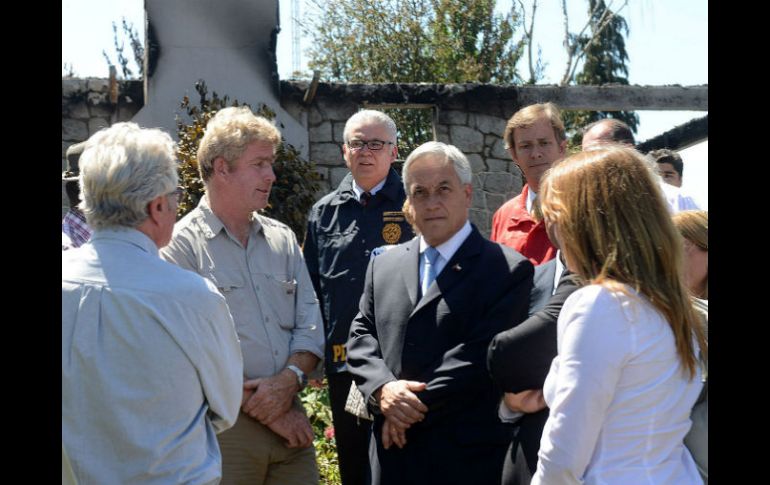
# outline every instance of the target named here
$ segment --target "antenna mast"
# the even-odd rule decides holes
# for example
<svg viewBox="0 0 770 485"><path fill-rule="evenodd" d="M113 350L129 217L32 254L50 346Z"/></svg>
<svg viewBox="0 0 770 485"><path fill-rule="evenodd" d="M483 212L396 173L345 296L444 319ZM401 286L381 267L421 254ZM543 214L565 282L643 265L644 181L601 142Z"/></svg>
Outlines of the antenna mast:
<svg viewBox="0 0 770 485"><path fill-rule="evenodd" d="M292 0L291 6L292 18L292 76L296 75L300 70L301 64L300 37L300 0Z"/></svg>

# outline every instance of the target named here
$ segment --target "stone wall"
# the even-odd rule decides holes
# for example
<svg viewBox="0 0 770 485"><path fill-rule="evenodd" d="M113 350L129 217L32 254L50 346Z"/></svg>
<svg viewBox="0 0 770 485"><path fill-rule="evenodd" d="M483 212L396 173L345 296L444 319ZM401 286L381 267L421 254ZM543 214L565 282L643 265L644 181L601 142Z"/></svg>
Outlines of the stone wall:
<svg viewBox="0 0 770 485"><path fill-rule="evenodd" d="M434 113L434 130L437 140L455 145L467 155L473 170L473 198L470 219L485 235L489 235L493 214L503 203L520 192L523 185L521 172L511 161L502 141L506 120L518 109L517 90L510 87L479 84L423 84L411 85L395 84L369 85L320 83L309 103L303 102L309 83L305 81L281 81L281 106L307 129L309 159L315 163L322 179L318 198L335 188L348 172L342 157L343 130L346 120L361 108L381 105L433 107ZM142 81L119 82L117 103L110 102L109 79L62 79L62 172L66 168L65 152L70 145L85 140L99 129L120 121L130 121L144 104ZM68 208L66 195L62 186L62 216Z"/></svg>
<svg viewBox="0 0 770 485"><path fill-rule="evenodd" d="M109 90L110 86L109 79L88 78L86 79L62 79L62 135L61 168L62 172L66 170L66 151L69 146L87 139L101 128L107 127L118 121L129 121L143 105L142 81L119 81L117 85L117 96L115 104L111 102ZM62 218L68 209L69 205L62 182Z"/></svg>
<svg viewBox="0 0 770 485"><path fill-rule="evenodd" d="M318 197L336 188L348 171L341 154L344 124L349 117L364 106L402 104L434 107L434 130L437 140L455 145L468 157L473 170L473 198L470 219L485 235L489 236L493 213L506 201L521 192L523 176L505 149L502 137L507 119L518 109L514 92L509 89L504 91L488 85L421 85L416 89L397 84L377 85L365 85L320 83L310 104L302 102L309 83L282 81L281 105L298 120L306 120L309 140L309 158L316 166L322 177L322 189Z"/></svg>

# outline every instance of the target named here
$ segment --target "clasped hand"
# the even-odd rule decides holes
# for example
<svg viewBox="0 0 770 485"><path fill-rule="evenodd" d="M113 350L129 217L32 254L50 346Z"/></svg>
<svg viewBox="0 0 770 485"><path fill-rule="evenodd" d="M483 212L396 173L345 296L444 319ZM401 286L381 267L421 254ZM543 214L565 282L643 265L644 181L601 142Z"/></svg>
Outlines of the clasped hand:
<svg viewBox="0 0 770 485"><path fill-rule="evenodd" d="M415 381L398 380L389 382L380 388L379 405L385 419L382 430L382 441L385 449L389 449L392 444L396 444L401 449L406 443L405 432L413 424L423 420L428 409L414 393L425 389L427 384Z"/></svg>
<svg viewBox="0 0 770 485"><path fill-rule="evenodd" d="M542 389L531 389L516 393L505 392L503 399L506 407L512 411L526 413L535 413L545 408L546 404L544 400Z"/></svg>
<svg viewBox="0 0 770 485"><path fill-rule="evenodd" d="M284 371L273 376L244 381L243 390L242 408L243 412L256 419L264 425L268 425L288 411L297 390L296 376L290 371Z"/></svg>

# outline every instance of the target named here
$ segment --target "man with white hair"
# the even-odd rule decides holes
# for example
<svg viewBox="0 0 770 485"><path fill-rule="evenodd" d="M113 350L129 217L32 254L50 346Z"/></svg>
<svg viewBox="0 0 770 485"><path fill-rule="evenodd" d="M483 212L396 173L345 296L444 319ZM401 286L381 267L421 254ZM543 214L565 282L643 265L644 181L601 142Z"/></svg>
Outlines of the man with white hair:
<svg viewBox="0 0 770 485"><path fill-rule="evenodd" d="M221 457L215 434L232 426L237 418L241 395L242 357L234 325L224 299L210 281L158 258L158 250L171 240L179 196L174 144L169 135L157 129L143 129L134 123L118 123L95 134L88 141L79 162L84 213L94 235L83 246L62 253L62 442L78 483L210 484L221 478Z"/></svg>
<svg viewBox="0 0 770 485"><path fill-rule="evenodd" d="M486 370L486 355L491 339L498 333L514 326L526 319L532 285L533 265L515 250L487 240L467 219L472 197L472 173L468 160L456 147L439 142L428 142L415 149L407 158L403 171L410 213L421 236L372 258L368 267L359 312L352 324L348 341L348 367L374 416L370 449L372 485L500 483L506 450L510 442L511 427L498 419L497 408L501 395Z"/></svg>
<svg viewBox="0 0 770 485"><path fill-rule="evenodd" d="M365 485L368 470L367 453L370 422L345 411L345 405L351 386L352 378L346 367L346 343L351 323L358 310L358 301L363 290L365 273L372 251L379 246L396 244L411 239L414 234L401 209L406 197L401 179L392 166L397 156L397 129L394 121L385 113L374 110L360 110L347 120L343 133L342 154L350 171L336 189L319 200L310 212L303 251L306 258L311 279L321 304L326 340L326 369L342 485Z"/></svg>

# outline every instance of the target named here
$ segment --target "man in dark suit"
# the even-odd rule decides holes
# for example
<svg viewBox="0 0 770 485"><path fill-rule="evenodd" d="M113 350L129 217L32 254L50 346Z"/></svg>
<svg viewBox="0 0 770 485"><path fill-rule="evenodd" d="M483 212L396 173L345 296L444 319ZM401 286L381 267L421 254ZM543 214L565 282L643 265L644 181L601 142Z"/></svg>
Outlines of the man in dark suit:
<svg viewBox="0 0 770 485"><path fill-rule="evenodd" d="M470 164L456 147L438 142L428 142L411 153L404 165L404 181L412 217L421 236L374 257L368 268L359 313L352 324L348 343L348 367L375 417L370 452L373 484L500 484L505 451L510 441L510 427L498 420L497 409L500 397L485 367L487 348L494 335L521 322L526 317L532 285L533 264L514 250L488 241L467 221L472 195Z"/></svg>
<svg viewBox="0 0 770 485"><path fill-rule="evenodd" d="M507 454L503 471L502 485L528 485L536 469L540 441L549 412L542 400L541 390L553 359L557 354L557 319L562 307L568 296L578 288L572 274L564 268L559 250L555 259L536 267L530 306L530 317L519 325L495 336L489 348L488 367L494 381L506 394L499 414L508 422L514 422L513 437ZM529 408L536 399L535 408Z"/></svg>

